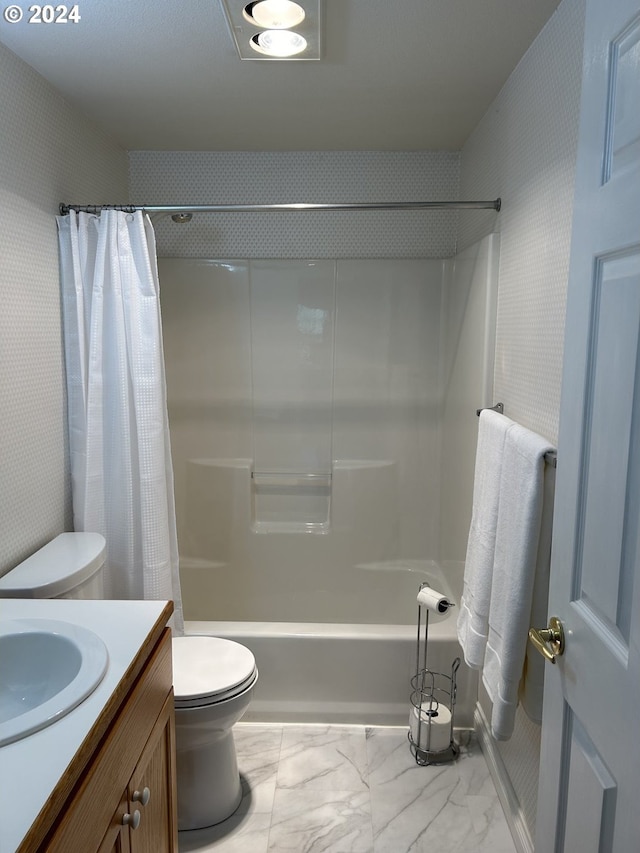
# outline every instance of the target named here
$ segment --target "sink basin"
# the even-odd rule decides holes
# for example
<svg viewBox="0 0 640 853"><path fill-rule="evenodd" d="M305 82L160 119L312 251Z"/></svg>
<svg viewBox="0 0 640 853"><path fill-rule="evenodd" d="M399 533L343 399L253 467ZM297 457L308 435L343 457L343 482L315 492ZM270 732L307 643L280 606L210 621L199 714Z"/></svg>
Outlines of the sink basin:
<svg viewBox="0 0 640 853"><path fill-rule="evenodd" d="M16 741L55 722L75 708L94 691L104 676L108 663L108 654L105 644L95 633L83 627L57 620L25 619L0 621L0 746Z"/></svg>

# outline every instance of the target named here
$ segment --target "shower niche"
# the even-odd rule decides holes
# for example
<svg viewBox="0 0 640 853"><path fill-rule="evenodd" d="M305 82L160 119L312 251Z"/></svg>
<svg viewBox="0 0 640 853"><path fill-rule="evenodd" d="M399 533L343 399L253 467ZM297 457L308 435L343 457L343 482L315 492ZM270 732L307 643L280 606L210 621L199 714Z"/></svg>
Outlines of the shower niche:
<svg viewBox="0 0 640 853"><path fill-rule="evenodd" d="M329 530L330 518L332 474L277 471L252 471L252 528L257 532L279 531L284 532L310 532L323 533Z"/></svg>

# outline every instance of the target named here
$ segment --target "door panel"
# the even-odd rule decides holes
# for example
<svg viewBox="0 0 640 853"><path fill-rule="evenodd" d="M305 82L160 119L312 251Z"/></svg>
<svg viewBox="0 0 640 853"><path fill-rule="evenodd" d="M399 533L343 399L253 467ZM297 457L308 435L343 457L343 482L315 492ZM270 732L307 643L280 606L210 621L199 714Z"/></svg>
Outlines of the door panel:
<svg viewBox="0 0 640 853"><path fill-rule="evenodd" d="M592 366L587 377L583 452L580 493L582 498L577 522L582 533L578 542L574 567L574 598L599 625L602 639L619 653L621 662L626 663L631 619L630 607L634 565L633 518L637 513L638 469L634 467L639 397L638 330L640 326L640 252L635 248L622 254L598 259L595 266L591 331L587 357Z"/></svg>
<svg viewBox="0 0 640 853"><path fill-rule="evenodd" d="M562 849L580 851L580 853L603 853L610 850L615 822L616 794L616 784L595 747L582 727L577 720L572 720L569 744L568 766L565 795L567 805ZM571 846L567 848L567 839Z"/></svg>

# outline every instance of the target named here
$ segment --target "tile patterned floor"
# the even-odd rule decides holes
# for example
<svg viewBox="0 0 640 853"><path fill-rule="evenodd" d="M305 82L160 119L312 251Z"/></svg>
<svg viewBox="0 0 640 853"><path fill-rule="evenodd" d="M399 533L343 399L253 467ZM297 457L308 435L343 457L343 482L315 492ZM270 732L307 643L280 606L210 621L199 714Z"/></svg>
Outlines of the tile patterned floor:
<svg viewBox="0 0 640 853"><path fill-rule="evenodd" d="M440 766L418 767L409 751L405 729L346 726L314 726L239 724L234 730L244 794L240 808L231 818L215 827L180 833L179 853L286 853L490 853L515 853L515 848L484 759L474 739L462 749L457 762Z"/></svg>

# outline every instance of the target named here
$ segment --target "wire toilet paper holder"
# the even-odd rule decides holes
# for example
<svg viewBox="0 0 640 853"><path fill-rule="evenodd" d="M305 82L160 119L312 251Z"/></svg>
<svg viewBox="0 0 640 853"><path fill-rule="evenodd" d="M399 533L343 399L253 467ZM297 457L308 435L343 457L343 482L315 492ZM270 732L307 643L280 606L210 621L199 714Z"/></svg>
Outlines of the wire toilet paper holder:
<svg viewBox="0 0 640 853"><path fill-rule="evenodd" d="M450 674L430 670L427 666L429 623L429 608L421 604L418 599L418 609L415 675L410 679L411 689L410 699L411 703L408 737L411 752L417 764L422 766L446 763L456 759L460 750L454 738L454 720L457 688L456 681L457 672L460 665L460 658L456 657L452 662ZM431 585L425 582L421 584L419 591ZM454 605L447 600L447 609ZM424 628L422 613L424 609Z"/></svg>

